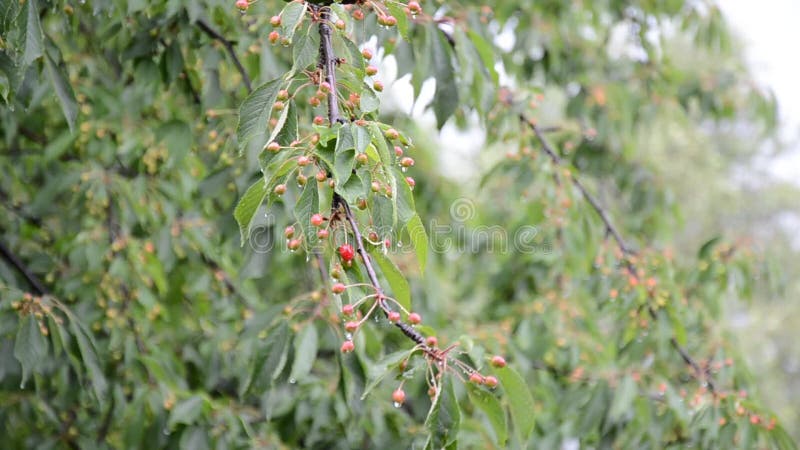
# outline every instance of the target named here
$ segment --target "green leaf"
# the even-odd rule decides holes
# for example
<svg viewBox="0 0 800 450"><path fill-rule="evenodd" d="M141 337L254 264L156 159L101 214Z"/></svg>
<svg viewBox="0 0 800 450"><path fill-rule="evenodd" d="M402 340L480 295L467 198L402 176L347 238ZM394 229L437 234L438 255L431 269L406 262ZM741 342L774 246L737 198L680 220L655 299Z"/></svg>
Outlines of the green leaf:
<svg viewBox="0 0 800 450"><path fill-rule="evenodd" d="M401 362L409 357L413 351L413 349L407 349L405 350L400 350L384 356L379 362L371 366L369 372L368 377L370 381L366 386L360 400L364 400L371 391L388 375L398 368Z"/></svg>
<svg viewBox="0 0 800 450"><path fill-rule="evenodd" d="M378 125L374 123L369 123L368 127L372 140L372 142L376 148L384 166L389 167L393 164L387 143L383 133Z"/></svg>
<svg viewBox="0 0 800 450"><path fill-rule="evenodd" d="M243 151L246 146L254 137L266 134L269 118L279 90L280 90L283 82L282 78L278 78L270 81L264 84L252 92L244 101L240 107L239 112L239 120L237 128L237 135L239 150Z"/></svg>
<svg viewBox="0 0 800 450"><path fill-rule="evenodd" d="M436 88L433 103L434 112L437 120L437 125L440 129L447 120L455 111L459 103L459 99L458 92L453 65L451 59L449 46L441 32L436 32L431 36L432 44L432 51L431 55L436 83Z"/></svg>
<svg viewBox="0 0 800 450"><path fill-rule="evenodd" d="M102 400L107 389L107 382L98 362L98 357L96 351L96 347L91 334L87 331L83 325L77 322L77 318L71 316L70 321L70 327L76 338L84 366L87 370L95 392L97 399Z"/></svg>
<svg viewBox="0 0 800 450"><path fill-rule="evenodd" d="M531 435L535 424L534 409L534 401L527 382L523 379L519 373L509 366L495 370L509 405L510 413L521 442L527 442Z"/></svg>
<svg viewBox="0 0 800 450"><path fill-rule="evenodd" d="M317 62L319 55L319 34L314 27L309 27L306 32L299 37L293 48L293 59L294 61L292 71L296 73Z"/></svg>
<svg viewBox="0 0 800 450"><path fill-rule="evenodd" d="M402 229L416 214L415 204L413 194L410 187L406 181L403 173L395 172L396 176L396 194L394 198L396 201L396 213L398 220L398 226Z"/></svg>
<svg viewBox="0 0 800 450"><path fill-rule="evenodd" d="M286 353L288 348L289 332L289 328L287 322L280 322L276 327L269 331L267 338L264 340L258 340L253 344L256 346L255 357L251 359L251 363L245 378L240 385L239 395L241 396L248 392L256 385L263 388L263 382L268 381L270 382L278 377L283 370L286 362Z"/></svg>
<svg viewBox="0 0 800 450"><path fill-rule="evenodd" d="M311 216L319 212L319 207L318 190L315 182L310 182L305 185L302 193L295 206L294 213L296 219L303 232L306 244L309 248L317 242L316 228L310 222Z"/></svg>
<svg viewBox="0 0 800 450"><path fill-rule="evenodd" d="M300 3L294 2L290 2L283 10L280 14L282 31L281 36L290 40L292 40L295 32L301 21L306 11L307 6L305 2Z"/></svg>
<svg viewBox="0 0 800 450"><path fill-rule="evenodd" d="M364 85L361 91L361 96L359 105L362 112L365 113L370 113L376 111L380 107L380 102L377 96L370 86Z"/></svg>
<svg viewBox="0 0 800 450"><path fill-rule="evenodd" d="M179 120L172 120L165 123L159 127L156 133L158 139L164 143L169 153L169 165L173 166L182 161L189 151L192 145L192 140L193 134L191 129L187 123Z"/></svg>
<svg viewBox="0 0 800 450"><path fill-rule="evenodd" d="M48 54L44 59L48 74L54 89L65 118L67 121L70 131L74 131L76 121L78 114L78 105L72 88L69 83L63 66L57 65Z"/></svg>
<svg viewBox="0 0 800 450"><path fill-rule="evenodd" d="M396 25L401 36L404 40L409 41L408 28L409 28L407 15L404 9L404 5L399 2L390 2L383 3L388 9L393 16L397 19L397 25Z"/></svg>
<svg viewBox="0 0 800 450"><path fill-rule="evenodd" d="M471 384L467 384L467 392L471 402L483 412L487 417L494 431L496 439L496 443L501 447L505 446L508 436L508 432L505 412L500 402L492 393Z"/></svg>
<svg viewBox="0 0 800 450"><path fill-rule="evenodd" d="M481 35L470 29L467 30L467 35L474 46L483 63L481 68L488 71L494 83L497 84L499 79L498 73L495 68L495 57L496 53L494 49Z"/></svg>
<svg viewBox="0 0 800 450"><path fill-rule="evenodd" d="M184 424L189 425L194 423L203 412L204 403L204 399L198 395L194 395L176 404L172 410L167 425L169 429L174 429L175 425L180 424Z"/></svg>
<svg viewBox="0 0 800 450"><path fill-rule="evenodd" d="M341 185L347 182L351 175L355 164L355 144L349 128L343 126L339 130L335 152L333 172L336 185Z"/></svg>
<svg viewBox="0 0 800 450"><path fill-rule="evenodd" d="M461 419L461 412L453 385L452 377L446 376L442 378L441 387L434 398L425 423L429 430L430 434L426 447L432 449L440 449L448 446L456 441Z"/></svg>
<svg viewBox="0 0 800 450"><path fill-rule="evenodd" d="M357 173L352 175L348 181L343 185L337 186L336 191L349 203L354 204L359 197L364 198L366 197L366 191L361 177Z"/></svg>
<svg viewBox="0 0 800 450"><path fill-rule="evenodd" d="M252 222L259 207L268 193L268 188L264 179L260 179L251 185L239 201L234 211L234 216L239 226L242 247L250 236Z"/></svg>
<svg viewBox="0 0 800 450"><path fill-rule="evenodd" d="M408 222L406 229L410 237L412 243L414 247L418 263L420 268L420 272L424 274L426 266L428 253L428 237L421 219L418 214L414 214Z"/></svg>
<svg viewBox="0 0 800 450"><path fill-rule="evenodd" d="M26 25L25 38L25 46L23 54L23 65L27 66L43 55L44 51L43 43L44 35L39 18L39 9L36 0L29 0L25 2Z"/></svg>
<svg viewBox="0 0 800 450"><path fill-rule="evenodd" d="M636 384L632 377L628 375L621 382L617 387L608 414L609 420L613 422L618 422L625 415L629 412L636 397L637 391Z"/></svg>
<svg viewBox="0 0 800 450"><path fill-rule="evenodd" d="M392 261L382 254L380 250L376 248L370 250L370 254L377 264L390 286L394 295L395 300L407 310L411 310L411 305L410 288L408 283L400 270L395 265Z"/></svg>
<svg viewBox="0 0 800 450"><path fill-rule="evenodd" d="M46 337L40 332L38 323L33 315L29 315L22 320L22 324L17 332L14 348L14 356L20 363L22 367L22 375L21 388L25 384L31 372L36 371L41 363L47 358L49 344Z"/></svg>
<svg viewBox="0 0 800 450"><path fill-rule="evenodd" d="M310 372L317 355L318 347L318 334L316 328L312 322L299 332L295 340L295 356L290 375L290 379L297 381L304 380Z"/></svg>

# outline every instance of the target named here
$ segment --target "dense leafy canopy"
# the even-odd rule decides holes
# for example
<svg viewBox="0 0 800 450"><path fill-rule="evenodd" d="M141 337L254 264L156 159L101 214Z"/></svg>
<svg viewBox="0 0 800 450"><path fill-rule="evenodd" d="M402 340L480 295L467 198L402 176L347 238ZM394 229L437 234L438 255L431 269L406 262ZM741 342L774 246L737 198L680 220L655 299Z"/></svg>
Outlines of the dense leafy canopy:
<svg viewBox="0 0 800 450"><path fill-rule="evenodd" d="M672 251L677 203L648 154L648 138L655 130L698 133L725 124L748 123L758 136L774 127L774 101L754 87L731 50L731 37L717 8L709 2L647 1L424 2L418 15L396 1L322 8L301 2L258 1L241 14L231 1L95 1L77 4L44 0L0 1L0 85L3 151L0 155L0 252L0 431L11 448L354 448L558 447L679 448L795 448L779 421L747 392L753 384L722 319L728 301L747 296L752 289L753 254L745 247L712 237L691 254ZM461 164L473 174L455 178L435 140L436 129L481 128L487 143ZM391 106L378 81L393 58L398 78L408 75L415 100L426 102L434 127ZM424 324L393 326L376 310L352 335L353 353L339 353L348 336L341 306L360 302L360 315L376 309L418 311ZM326 33L327 23L337 82L324 90ZM379 283L394 302L368 297ZM504 354L508 365L489 364L493 354ZM431 99L421 94L430 79L436 82ZM327 237L311 222L322 213ZM340 295L331 293L335 281L350 286ZM331 97L338 99L341 117L331 112ZM467 381L475 367L483 383ZM391 400L400 385L405 401Z"/></svg>

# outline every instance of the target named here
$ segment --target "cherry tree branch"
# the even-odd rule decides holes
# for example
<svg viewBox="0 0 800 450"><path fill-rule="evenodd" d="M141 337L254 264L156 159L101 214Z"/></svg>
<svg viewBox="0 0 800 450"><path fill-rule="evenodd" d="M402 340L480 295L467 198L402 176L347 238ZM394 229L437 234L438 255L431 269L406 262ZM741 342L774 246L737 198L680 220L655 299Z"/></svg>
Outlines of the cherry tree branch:
<svg viewBox="0 0 800 450"><path fill-rule="evenodd" d="M7 247L4 244L0 243L0 256L17 269L28 282L38 295L44 295L48 293L48 290L39 278L34 275L26 265Z"/></svg>
<svg viewBox="0 0 800 450"><path fill-rule="evenodd" d="M237 55L233 46L233 42L224 37L224 36L214 29L202 19L198 19L196 22L197 26L206 34L210 37L220 42L226 49L234 64L241 75L244 83L248 92L252 92L251 80Z"/></svg>
<svg viewBox="0 0 800 450"><path fill-rule="evenodd" d="M332 43L332 31L329 24L330 16L330 9L326 7L319 7L312 4L320 19L319 27L320 41L320 62L325 74L325 80L331 85L331 90L328 94L328 118L331 125L345 122L340 113L338 98L338 89L335 71L337 62ZM335 192L332 205L334 209L340 208L344 211L346 219L349 224L355 238L356 250L360 256L376 295L376 300L386 315L393 310L385 301L385 296L371 259L363 244L363 237L351 208L347 201ZM424 336L408 324L398 321L393 324L402 331L404 335L416 343L424 353L439 358L443 357L442 353L435 349L426 345Z"/></svg>
<svg viewBox="0 0 800 450"><path fill-rule="evenodd" d="M630 275L639 281L639 276L633 262L627 257L636 255L636 252L627 245L621 234L614 225L606 211L582 183L578 177L573 174L570 178L573 184L580 192L583 197L591 206L604 224L606 230L613 238L619 249L626 258L625 264ZM715 394L715 387L710 372L702 369L700 365L685 348L680 345L674 336L670 340L670 345L678 352L682 359L695 373L696 378L705 380L710 391ZM562 160L544 135L543 131L531 120L521 113L518 118L532 130L540 144L542 151L548 155L555 166L564 166ZM647 309L650 316L653 320L657 320L657 311L648 303Z"/></svg>

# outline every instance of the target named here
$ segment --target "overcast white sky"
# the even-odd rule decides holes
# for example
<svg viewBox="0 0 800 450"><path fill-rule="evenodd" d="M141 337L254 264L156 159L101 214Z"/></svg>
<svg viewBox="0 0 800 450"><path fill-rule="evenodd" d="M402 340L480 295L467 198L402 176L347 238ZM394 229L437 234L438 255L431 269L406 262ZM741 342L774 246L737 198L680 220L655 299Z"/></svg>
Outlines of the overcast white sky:
<svg viewBox="0 0 800 450"><path fill-rule="evenodd" d="M779 103L783 134L793 145L787 152L770 165L771 170L777 177L800 184L800 148L797 138L800 127L800 60L795 52L800 44L800 0L718 0L718 3L745 44L747 59L757 78L763 85L768 86L774 91Z"/></svg>

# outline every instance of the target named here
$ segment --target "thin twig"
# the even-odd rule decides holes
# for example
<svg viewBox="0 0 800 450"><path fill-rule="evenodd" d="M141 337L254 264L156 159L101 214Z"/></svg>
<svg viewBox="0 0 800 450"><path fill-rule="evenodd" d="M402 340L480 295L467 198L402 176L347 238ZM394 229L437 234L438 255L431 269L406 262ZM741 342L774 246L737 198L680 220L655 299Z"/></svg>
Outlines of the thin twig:
<svg viewBox="0 0 800 450"><path fill-rule="evenodd" d="M635 256L636 252L628 246L616 228L605 210L574 174L570 177L575 187L581 192L584 198L592 207L604 224L606 231L612 236L618 247L626 258L625 264L630 275L639 281L639 276L629 256ZM679 344L676 338L672 337L670 341L671 346L678 352L684 362L691 367L698 379L703 379L707 384L710 392L715 393L715 387L710 373L703 370L698 362L692 357L688 351ZM523 114L519 114L519 119L533 131L543 150L550 158L555 165L559 166L563 165L562 160L537 125ZM657 312L652 306L648 305L647 309L650 316L653 320L657 320Z"/></svg>
<svg viewBox="0 0 800 450"><path fill-rule="evenodd" d="M621 251L626 255L632 255L636 253L626 244L619 232L613 224L607 213L576 176L572 176L571 179L574 186L580 191L582 195L590 204L603 222L606 230L613 237ZM550 145L542 130L533 122L529 120L522 114L519 115L521 121L528 125L535 134L541 145L544 152L548 155L555 165L562 165L561 159L554 149Z"/></svg>
<svg viewBox="0 0 800 450"><path fill-rule="evenodd" d="M241 75L248 92L252 92L251 80L237 55L233 46L233 42L227 39L202 19L198 19L196 22L197 26L205 33L212 38L219 41L226 49L227 51Z"/></svg>
<svg viewBox="0 0 800 450"><path fill-rule="evenodd" d="M38 295L43 295L47 294L48 290L39 278L35 276L25 264L7 247L2 243L0 243L0 256L16 268L21 273Z"/></svg>

